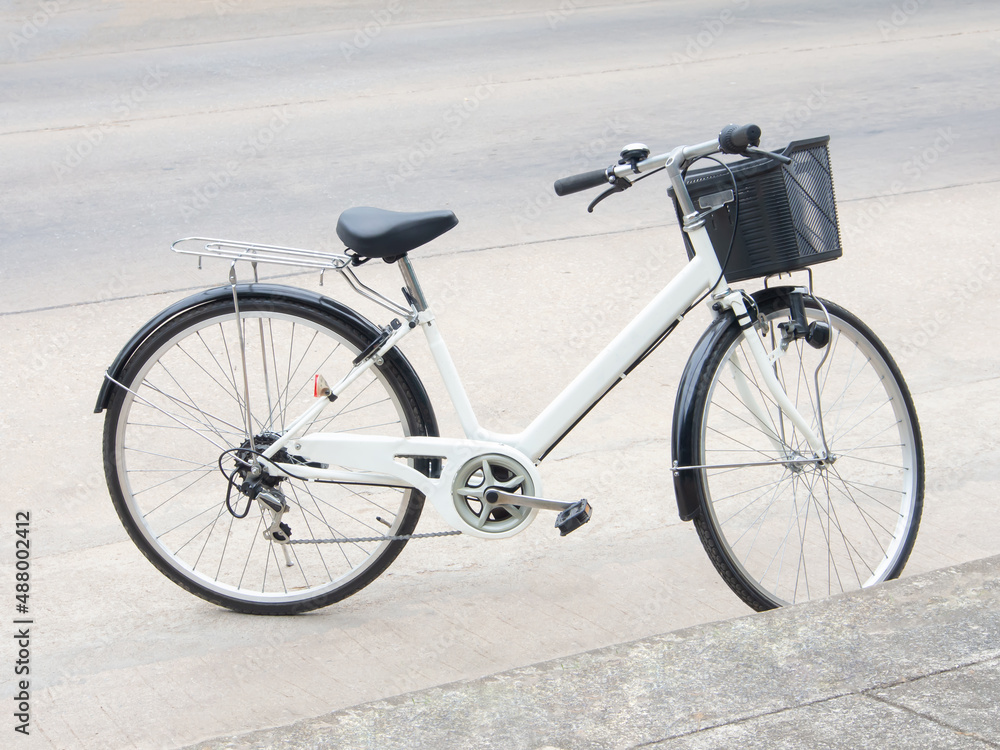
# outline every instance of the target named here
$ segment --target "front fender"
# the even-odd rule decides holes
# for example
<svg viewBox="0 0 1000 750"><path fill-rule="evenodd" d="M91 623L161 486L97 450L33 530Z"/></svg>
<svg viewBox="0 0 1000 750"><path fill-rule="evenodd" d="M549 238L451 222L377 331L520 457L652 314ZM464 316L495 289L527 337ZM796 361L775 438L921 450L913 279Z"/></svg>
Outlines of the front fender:
<svg viewBox="0 0 1000 750"><path fill-rule="evenodd" d="M695 428L696 408L705 386L699 386L700 376L708 358L729 326L739 325L730 310L715 319L699 340L688 360L678 386L674 409L672 431L672 448L673 464L681 466L695 465L700 459L695 454L695 444L688 438ZM694 519L700 511L698 499L698 470L673 471L673 481L680 519L687 521ZM777 300L786 299L794 287L775 287L761 290L751 295L759 307L763 308L772 304Z"/></svg>

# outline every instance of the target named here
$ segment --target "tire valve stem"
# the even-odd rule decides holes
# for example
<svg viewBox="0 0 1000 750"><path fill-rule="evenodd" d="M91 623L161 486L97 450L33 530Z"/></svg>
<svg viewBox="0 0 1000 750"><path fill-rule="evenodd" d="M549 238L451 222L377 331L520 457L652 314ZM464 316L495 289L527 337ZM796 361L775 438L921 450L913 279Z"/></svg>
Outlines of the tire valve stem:
<svg viewBox="0 0 1000 750"><path fill-rule="evenodd" d="M376 521L377 521L388 527L391 527L391 523L379 516L376 516Z"/></svg>

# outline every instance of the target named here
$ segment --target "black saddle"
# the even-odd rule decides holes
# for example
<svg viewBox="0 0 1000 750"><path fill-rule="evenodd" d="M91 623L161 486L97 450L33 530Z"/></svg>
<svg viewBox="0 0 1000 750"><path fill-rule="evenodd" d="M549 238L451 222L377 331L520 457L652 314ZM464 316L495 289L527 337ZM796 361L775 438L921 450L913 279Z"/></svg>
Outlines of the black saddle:
<svg viewBox="0 0 1000 750"><path fill-rule="evenodd" d="M369 207L355 207L346 210L340 215L336 229L338 235L347 247L359 255L369 258L381 258L391 261L403 256L409 251L436 238L457 225L458 221L454 213L448 210L421 212L398 212Z"/></svg>

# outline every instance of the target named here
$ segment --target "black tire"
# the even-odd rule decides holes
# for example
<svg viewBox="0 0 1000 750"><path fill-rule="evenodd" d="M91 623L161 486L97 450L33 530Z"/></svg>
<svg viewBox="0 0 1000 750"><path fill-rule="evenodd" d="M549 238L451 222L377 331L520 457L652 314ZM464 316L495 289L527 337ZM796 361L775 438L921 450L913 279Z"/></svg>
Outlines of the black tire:
<svg viewBox="0 0 1000 750"><path fill-rule="evenodd" d="M716 340L705 357L694 389L692 430L687 430L685 452L699 466L721 466L691 470L696 480L687 484L696 495L695 525L706 551L723 579L750 606L760 611L866 587L899 576L908 558L917 534L923 501L924 469L921 435L912 399L895 362L876 335L854 315L835 304L823 301L832 325L829 353L819 376L822 427L834 462L818 467L802 435L779 410L761 382L744 335L763 335L752 328L744 334L735 320L715 331ZM816 349L798 338L773 367L799 412L818 430L814 374L827 349ZM761 295L760 312L767 322L764 334L769 352L781 338L777 323L789 319L786 295ZM808 321L826 321L822 308L811 298L806 304ZM757 405L756 413L747 406L747 392ZM745 464L775 462L766 467Z"/></svg>
<svg viewBox="0 0 1000 750"><path fill-rule="evenodd" d="M107 412L104 433L105 472L115 508L134 543L162 573L189 592L221 606L250 614L294 614L329 605L359 591L382 573L404 548L406 540L328 544L281 545L262 536L270 521L260 504L233 490L230 504L237 515L249 506L247 517L237 519L226 503L228 482L218 467L222 452L245 445L244 382L232 299L200 305L181 312L147 338L129 360L123 372ZM353 358L372 341L374 328L332 308L320 310L292 300L256 298L240 302L247 353L251 411L258 450L262 434L279 432L313 400L313 375L320 372L333 384L349 371ZM278 485L291 507L284 517L294 540L371 537L412 534L425 499L417 490L284 480ZM436 421L425 391L402 356L394 350L331 404L305 432L350 430L362 434L437 435ZM236 466L231 453L221 461L228 472ZM413 466L427 472L427 460L415 460ZM294 565L284 563L286 547Z"/></svg>

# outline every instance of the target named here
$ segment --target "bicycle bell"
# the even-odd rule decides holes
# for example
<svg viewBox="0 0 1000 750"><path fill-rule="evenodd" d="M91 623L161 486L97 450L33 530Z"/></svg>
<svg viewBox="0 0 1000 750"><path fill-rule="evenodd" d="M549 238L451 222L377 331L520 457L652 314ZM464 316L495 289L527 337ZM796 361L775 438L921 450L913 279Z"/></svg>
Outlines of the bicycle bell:
<svg viewBox="0 0 1000 750"><path fill-rule="evenodd" d="M620 157L618 164L624 165L629 164L634 172L638 174L637 163L646 159L650 155L650 150L645 144L639 143L633 143L625 146L620 153Z"/></svg>

